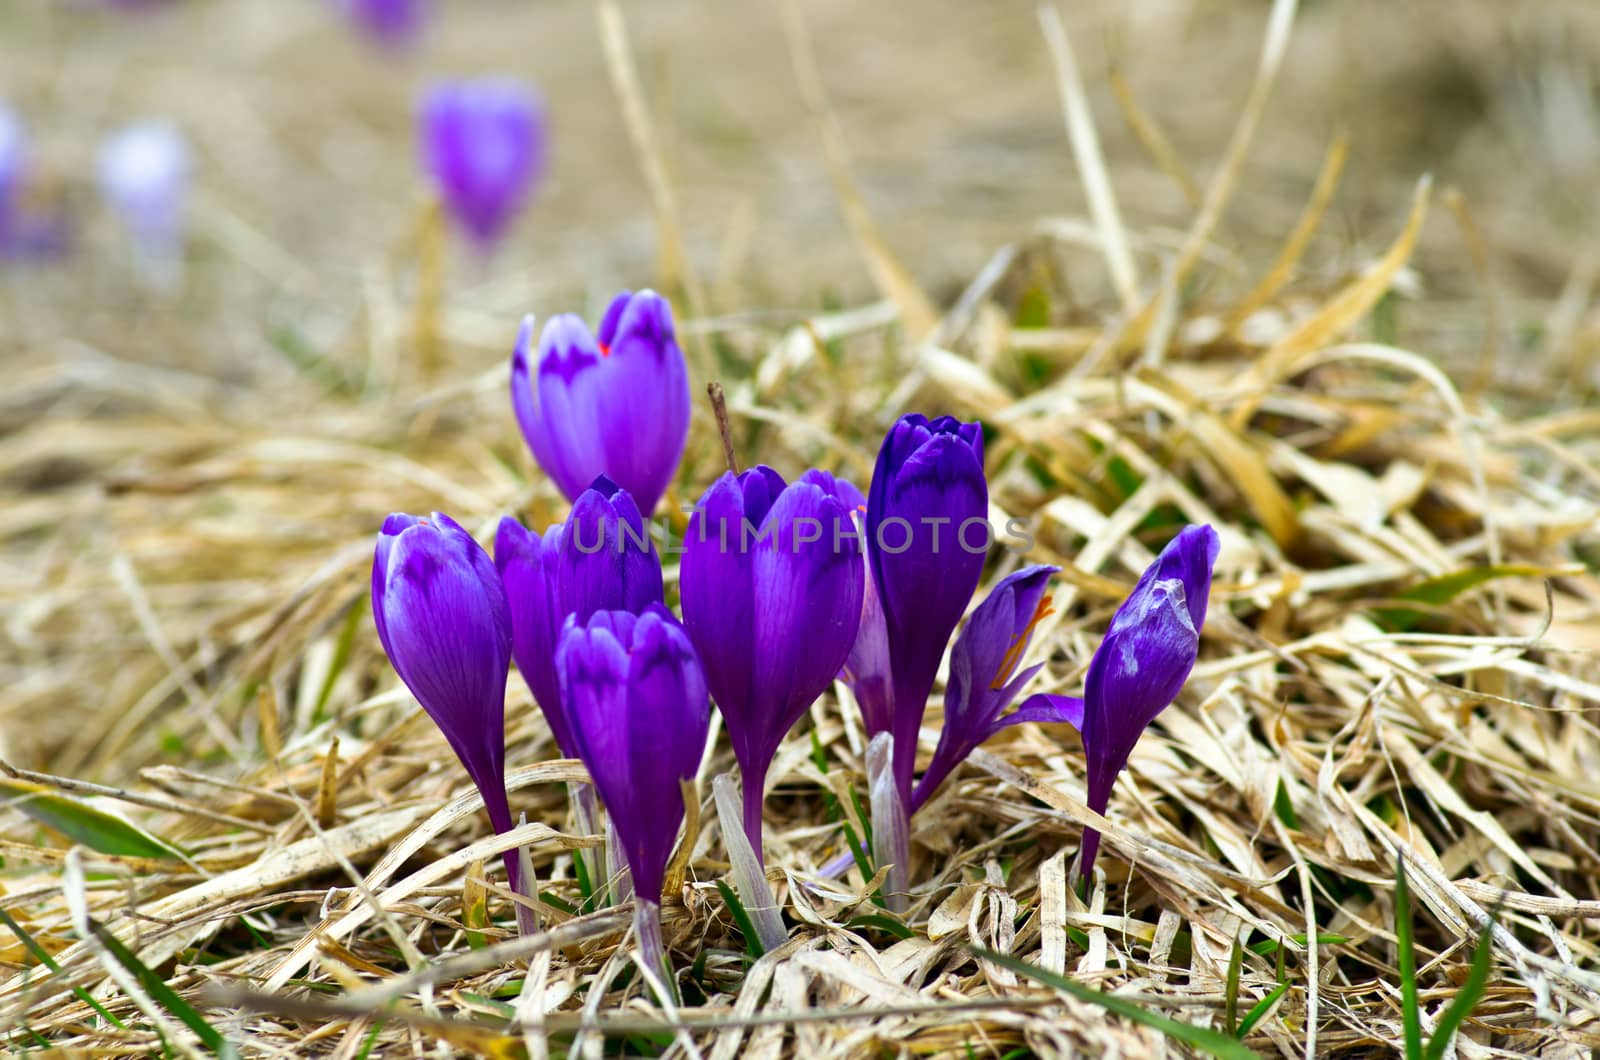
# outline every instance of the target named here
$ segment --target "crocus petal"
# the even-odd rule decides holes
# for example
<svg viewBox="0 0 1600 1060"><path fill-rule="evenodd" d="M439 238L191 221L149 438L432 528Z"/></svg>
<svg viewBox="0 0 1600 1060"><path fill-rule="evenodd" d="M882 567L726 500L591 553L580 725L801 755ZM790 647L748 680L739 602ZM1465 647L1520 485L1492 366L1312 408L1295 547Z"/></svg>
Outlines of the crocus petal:
<svg viewBox="0 0 1600 1060"><path fill-rule="evenodd" d="M711 692L728 723L736 754L743 763L750 750L743 737L749 731L754 695L754 659L750 644L755 605L748 550L742 536L745 514L742 479L729 472L720 477L701 499L688 523L679 577L681 604L686 628L697 649ZM765 492L764 477L747 471L745 475L763 483L758 489Z"/></svg>
<svg viewBox="0 0 1600 1060"><path fill-rule="evenodd" d="M563 534L560 526L551 527L543 537L522 527L516 520L506 516L499 525L495 542L494 558L508 602L513 634L512 652L518 668L551 729L555 741L563 756L574 757L576 753L563 711L555 659L557 640L564 617L558 602L558 557Z"/></svg>
<svg viewBox="0 0 1600 1060"><path fill-rule="evenodd" d="M695 775L708 731L709 707L704 680L686 634L659 604L642 614L597 612L585 627L569 616L558 651L558 667L578 749L608 809L639 898L659 903L665 868L685 814L680 784Z"/></svg>
<svg viewBox="0 0 1600 1060"><path fill-rule="evenodd" d="M896 770L903 800L909 802L918 730L945 646L980 578L988 544L987 487L982 464L982 437L978 426L945 417L932 421L914 414L903 417L891 430L881 448L868 496L868 554L884 611L894 677L894 723ZM982 524L983 538L973 541L968 522Z"/></svg>
<svg viewBox="0 0 1600 1060"><path fill-rule="evenodd" d="M945 698L945 716L938 747L912 798L912 811L927 799L949 773L977 747L1002 727L999 716L1039 667L1017 672L1038 621L1049 611L1044 595L1049 578L1060 570L1054 566L1038 565L1021 569L1001 580L971 615L953 647Z"/></svg>
<svg viewBox="0 0 1600 1060"><path fill-rule="evenodd" d="M1081 730L1084 718L1084 702L1082 698L1051 694L1039 693L1025 699L1016 710L1002 717L997 724L999 728L1025 723L1056 724L1067 724Z"/></svg>
<svg viewBox="0 0 1600 1060"><path fill-rule="evenodd" d="M536 366L528 362L532 325L525 321L512 356L512 399L518 422L537 460L568 496L575 498L596 476L605 475L630 492L646 514L653 511L676 471L687 436L689 413L687 365L676 341L668 302L650 290L620 295L607 312L598 341L580 318L566 313L549 320L541 337Z"/></svg>
<svg viewBox="0 0 1600 1060"><path fill-rule="evenodd" d="M868 732L891 732L893 727L893 677L887 629L881 602L871 570L864 565L864 580L861 611L857 635L848 655L841 676L851 687Z"/></svg>
<svg viewBox="0 0 1600 1060"><path fill-rule="evenodd" d="M123 224L142 270L164 283L175 282L181 257L189 165L187 143L175 125L163 120L147 120L127 126L105 139L99 154L99 178L102 195Z"/></svg>
<svg viewBox="0 0 1600 1060"><path fill-rule="evenodd" d="M405 521L411 517L391 515L380 534L374 565L374 611L380 637L399 675L443 733L483 795L492 821L499 832L512 827L503 781L504 740L503 717L505 684L511 656L511 623L507 603L492 562L472 537L450 519L436 513L433 519Z"/></svg>
<svg viewBox="0 0 1600 1060"><path fill-rule="evenodd" d="M434 85L424 96L420 110L422 167L433 179L443 204L455 223L485 252L501 237L543 171L546 135L542 101L529 88L508 79L482 79Z"/></svg>
<svg viewBox="0 0 1600 1060"><path fill-rule="evenodd" d="M559 563L560 608L563 614L576 614L580 623L586 623L596 611L615 609L638 613L665 598L660 560L644 519L629 493L603 477L577 498L561 541Z"/></svg>
<svg viewBox="0 0 1600 1060"><path fill-rule="evenodd" d="M1174 538L1145 572L1115 615L1086 675L1083 718L1081 728L1087 767L1087 804L1103 814L1113 786L1143 731L1178 695L1197 658L1200 628L1194 618L1204 619L1213 566L1219 549L1216 532L1208 526L1191 526ZM1083 874L1090 872L1098 846L1098 832L1086 831L1081 859Z"/></svg>

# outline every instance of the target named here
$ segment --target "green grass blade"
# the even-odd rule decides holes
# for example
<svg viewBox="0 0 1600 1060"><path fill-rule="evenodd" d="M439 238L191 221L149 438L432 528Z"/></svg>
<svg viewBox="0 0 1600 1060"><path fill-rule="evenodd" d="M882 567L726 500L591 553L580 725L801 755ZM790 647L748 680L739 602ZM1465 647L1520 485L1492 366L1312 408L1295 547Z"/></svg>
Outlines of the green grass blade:
<svg viewBox="0 0 1600 1060"><path fill-rule="evenodd" d="M1404 1053L1406 1060L1422 1060L1421 1029L1413 937L1412 906L1402 854L1396 861L1395 914L1395 926L1397 941L1397 961L1400 979L1404 1036Z"/></svg>
<svg viewBox="0 0 1600 1060"><path fill-rule="evenodd" d="M1233 942L1225 985L1225 1026L1229 1034L1239 1038L1237 1012L1237 1006L1242 968L1244 950L1237 936Z"/></svg>
<svg viewBox="0 0 1600 1060"><path fill-rule="evenodd" d="M1469 975L1437 1022L1434 1034L1425 1051L1424 1060L1443 1060L1454 1034L1485 994L1493 967L1492 932L1493 921L1485 925L1476 946Z"/></svg>
<svg viewBox="0 0 1600 1060"><path fill-rule="evenodd" d="M21 780L0 779L0 798L35 821L99 853L116 856L166 860L183 859L182 853L171 845L117 816L104 812L78 800L54 792L44 786Z"/></svg>
<svg viewBox="0 0 1600 1060"><path fill-rule="evenodd" d="M1264 1018L1288 990L1289 983L1281 982L1249 1010L1237 1026L1236 1035L1241 1040L1249 1035L1260 1021Z"/></svg>
<svg viewBox="0 0 1600 1060"><path fill-rule="evenodd" d="M114 935L98 923L91 923L94 936L139 982L151 998L193 1031L205 1046L215 1053L233 1052L219 1031L206 1021L204 1017L169 986L162 977L148 967Z"/></svg>
<svg viewBox="0 0 1600 1060"><path fill-rule="evenodd" d="M1267 938L1252 944L1247 948L1250 953L1262 957L1274 956L1281 947L1278 939ZM1317 938L1317 945L1338 945L1350 942L1349 936L1332 933L1318 933ZM1306 945L1307 936L1303 933L1289 936L1290 940L1299 945Z"/></svg>
<svg viewBox="0 0 1600 1060"><path fill-rule="evenodd" d="M15 920L2 908L0 908L0 923L4 923L38 961L53 974L63 976L62 969L49 952L41 945ZM80 987L73 984L70 988L75 997L90 1007L111 1025L121 1029L126 1029L124 1024L91 995Z"/></svg>
<svg viewBox="0 0 1600 1060"><path fill-rule="evenodd" d="M718 879L715 883L728 909L745 940L748 952L754 958L760 958L765 952L750 918L734 890L725 881Z"/></svg>
<svg viewBox="0 0 1600 1060"><path fill-rule="evenodd" d="M1231 1036L1221 1032L1188 1024L1148 1010L1129 1000L1101 992L1083 984L1037 967L1015 957L973 946L971 952L979 957L1066 993L1076 999L1102 1008L1135 1023L1152 1029L1220 1060L1259 1060L1259 1055Z"/></svg>

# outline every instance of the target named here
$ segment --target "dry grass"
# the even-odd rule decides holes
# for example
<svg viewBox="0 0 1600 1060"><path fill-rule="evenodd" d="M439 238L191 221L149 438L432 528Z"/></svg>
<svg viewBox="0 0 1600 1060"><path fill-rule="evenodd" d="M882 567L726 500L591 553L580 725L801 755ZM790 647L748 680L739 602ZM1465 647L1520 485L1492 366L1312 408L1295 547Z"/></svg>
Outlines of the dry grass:
<svg viewBox="0 0 1600 1060"><path fill-rule="evenodd" d="M235 392L199 375L82 357L19 371L7 396L0 476L11 492L0 529L7 566L2 744L8 761L120 788L76 791L184 850L182 861L80 853L12 808L0 812L1 906L60 966L51 974L6 935L0 1016L15 1051L43 1042L100 1055L202 1050L160 998L109 979L103 944L73 931L76 901L249 1054L420 1055L435 1041L490 1056L651 1046L706 1057L1188 1052L1187 1048L972 956L974 946L1010 953L1190 1023L1224 1026L1233 940L1283 942L1288 989L1246 1044L1287 1055L1368 1054L1402 1039L1393 891L1400 857L1414 893L1423 1022L1429 1028L1466 977L1476 937L1495 910L1493 983L1455 1045L1459 1055L1580 1056L1600 1045L1600 731L1600 533L1600 417L1578 403L1585 351L1596 347L1591 257L1515 356L1546 366L1532 382L1482 322L1485 302L1525 317L1490 273L1472 304L1404 298L1431 188L1385 202L1388 249L1343 272L1304 259L1337 194L1342 142L1275 245L1226 242L1218 220L1253 194L1236 163L1193 190L1196 220L1178 237L1102 202L1094 223L1050 223L1003 249L946 310L933 307L866 216L816 78L806 96L881 302L773 328L704 316L685 329L721 369L742 460L836 467L864 484L881 430L903 409L951 411L987 424L993 522L1029 521L1036 559L1064 565L1055 611L1035 641L1042 690L1074 691L1111 610L1175 524L1206 520L1223 535L1212 616L1190 687L1143 740L1103 822L1082 806L1081 751L1072 732L1026 725L976 754L914 822L915 894L905 933L872 919L871 880L815 876L843 846L835 812L862 783L863 739L852 710L830 694L778 755L768 807L769 866L795 926L789 945L752 962L713 881L725 870L706 780L732 763L721 747L702 771L700 828L664 917L685 1004L664 1014L630 970L626 914L565 912L577 899L563 785L582 769L560 760L526 690L513 679L507 719L513 805L531 823L493 839L468 782L383 658L365 606L371 535L384 511L444 509L483 532L508 510L542 526L562 511L510 428L502 369L431 385L415 378L408 297L377 270L359 335L270 391ZM549 903L542 937L514 941L497 851L524 842ZM699 416L677 495L694 496L722 464L709 416ZM430 322L450 347L496 343L512 326L462 309ZM1105 876L1082 898L1066 882L1085 822L1106 832ZM1237 984L1241 1014L1276 985L1274 958L1246 954ZM1072 130L1086 184L1110 195L1117 181L1081 124ZM1255 95L1237 126L1229 159L1251 152ZM1255 84L1264 93L1278 71L1269 42ZM640 135L653 185L668 174ZM997 555L986 585L1019 562ZM1086 87L1064 66L1065 98Z"/></svg>

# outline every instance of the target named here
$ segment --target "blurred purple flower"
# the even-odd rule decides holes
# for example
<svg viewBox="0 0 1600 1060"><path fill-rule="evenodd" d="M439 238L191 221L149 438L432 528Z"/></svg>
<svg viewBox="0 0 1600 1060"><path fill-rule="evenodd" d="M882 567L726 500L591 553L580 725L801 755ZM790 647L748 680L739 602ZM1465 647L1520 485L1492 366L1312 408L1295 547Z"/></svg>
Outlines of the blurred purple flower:
<svg viewBox="0 0 1600 1060"><path fill-rule="evenodd" d="M858 636L868 642L857 649L852 675L871 674L881 669L880 645L887 645L890 681L886 696L874 697L878 682L858 683L855 690L869 732L892 731L895 780L902 802L909 807L918 733L943 652L980 579L989 541L981 426L946 417L930 421L920 414L909 414L894 424L882 443L868 493L865 524L869 565L883 619L882 633L872 626L869 603Z"/></svg>
<svg viewBox="0 0 1600 1060"><path fill-rule="evenodd" d="M1059 567L1040 565L1025 568L1005 577L973 612L952 648L950 670L945 696L945 715L939 743L928 768L919 782L908 811L913 813L936 791L947 775L981 744L1005 727L1027 721L1070 722L1076 726L1082 719L1082 701L1060 696L1034 695L1009 715L1002 713L1040 668L1039 664L1018 672L1038 622L1052 612L1045 585Z"/></svg>
<svg viewBox="0 0 1600 1060"><path fill-rule="evenodd" d="M28 202L31 162L27 133L19 117L0 101L0 260L37 261L54 257L65 250L70 240L70 228L67 216L63 210L42 211Z"/></svg>
<svg viewBox="0 0 1600 1060"><path fill-rule="evenodd" d="M548 320L540 337L536 362L530 360L533 318L524 319L513 351L511 371L511 399L521 430L538 463L567 495L574 498L598 476L605 475L629 492L646 515L653 511L676 471L687 439L690 409L687 366L676 339L669 302L651 290L620 293L609 305L595 337L577 315L563 314Z"/></svg>
<svg viewBox="0 0 1600 1060"><path fill-rule="evenodd" d="M709 709L705 679L686 633L662 605L653 604L640 615L625 611L597 611L583 624L576 615L567 617L560 640L557 663L575 744L605 805L632 877L640 939L649 964L662 968L658 912L667 864L686 813L681 782L695 777L708 735Z"/></svg>
<svg viewBox="0 0 1600 1060"><path fill-rule="evenodd" d="M772 760L785 735L838 674L857 635L864 579L860 543L851 518L862 497L853 485L824 471L809 470L790 486L771 467L757 466L738 476L726 472L705 494L688 524L680 578L684 620L705 669L707 682L724 718L742 776L745 831L758 858L762 856L762 810L764 782Z"/></svg>
<svg viewBox="0 0 1600 1060"><path fill-rule="evenodd" d="M511 657L512 626L506 598L492 560L472 536L447 516L435 512L430 518L393 513L385 520L377 540L371 582L373 615L382 645L397 673L438 726L482 796L493 828L501 834L513 826L504 780L504 695ZM507 851L504 860L513 888L519 880L515 851Z"/></svg>
<svg viewBox="0 0 1600 1060"><path fill-rule="evenodd" d="M483 253L487 253L505 232L543 174L547 139L543 102L530 88L510 79L484 78L435 84L423 95L419 119L423 171L433 180L445 210Z"/></svg>
<svg viewBox="0 0 1600 1060"><path fill-rule="evenodd" d="M660 561L643 519L627 493L602 477L580 496L567 523L550 526L542 537L509 517L502 518L497 531L494 557L509 606L512 631L512 654L564 757L577 758L578 752L562 703L555 658L559 635L567 616L577 613L583 623L597 611L623 610L637 613L664 599Z"/></svg>
<svg viewBox="0 0 1600 1060"><path fill-rule="evenodd" d="M1177 697L1197 658L1199 634L1204 624L1214 564L1219 551L1219 537L1208 524L1185 527L1161 552L1114 615L1103 640L1092 658L1086 675L1081 731L1087 766L1087 806L1104 815L1113 785L1146 727ZM1080 862L1084 877L1092 871L1101 835L1096 829L1085 829Z"/></svg>
<svg viewBox="0 0 1600 1060"><path fill-rule="evenodd" d="M428 6L427 0L334 0L346 17L371 40L384 48L399 49L413 44L419 36L424 24Z"/></svg>
<svg viewBox="0 0 1600 1060"><path fill-rule="evenodd" d="M130 238L139 267L153 280L168 285L176 280L181 262L189 168L188 146L182 134L170 121L155 119L132 124L105 138L99 153L99 178L102 196L121 221Z"/></svg>

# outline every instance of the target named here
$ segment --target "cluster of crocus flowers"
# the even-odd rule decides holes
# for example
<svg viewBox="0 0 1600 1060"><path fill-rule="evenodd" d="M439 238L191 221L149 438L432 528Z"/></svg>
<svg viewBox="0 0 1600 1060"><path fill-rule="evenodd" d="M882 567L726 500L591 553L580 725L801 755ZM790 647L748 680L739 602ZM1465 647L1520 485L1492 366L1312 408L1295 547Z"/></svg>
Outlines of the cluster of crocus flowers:
<svg viewBox="0 0 1600 1060"><path fill-rule="evenodd" d="M511 397L517 422L538 463L570 499L603 474L626 490L645 514L651 513L669 485L681 459L687 437L690 411L687 365L677 341L670 305L660 294L645 290L618 294L609 305L594 333L574 314L556 315L546 323L534 351L532 317L524 320L515 343L511 365Z"/></svg>
<svg viewBox="0 0 1600 1060"><path fill-rule="evenodd" d="M419 135L422 167L448 216L481 254L489 254L531 195L544 170L547 138L543 102L530 88L514 80L499 77L436 83L423 94L419 110Z"/></svg>
<svg viewBox="0 0 1600 1060"><path fill-rule="evenodd" d="M791 482L766 465L724 475L706 491L689 520L678 579L683 622L667 608L661 561L645 520L675 476L688 428L687 372L665 299L647 291L617 296L594 334L575 315L552 318L534 352L531 319L522 325L511 361L511 391L516 418L540 467L574 503L568 517L538 533L507 516L496 531L493 561L467 532L445 517L390 516L379 538L371 587L379 635L398 673L442 731L481 793L495 829L505 831L513 820L504 787L504 690L513 658L563 755L583 760L593 784L574 804L580 824L594 830L597 790L630 882L646 970L664 969L658 914L670 859L686 814L685 791L701 767L713 701L724 719L743 786L742 806L729 776L713 785L736 881L764 946L779 943L786 933L763 874L762 810L768 773L786 735L837 677L851 685L868 733L869 790L878 863L892 866L886 891L892 909L905 907L911 817L985 739L1021 722L1069 723L1081 731L1088 768L1089 806L1100 812L1143 729L1176 697L1195 662L1218 543L1211 527L1187 527L1166 546L1115 615L1089 666L1083 697L1023 693L1042 665L1026 663L1034 634L1053 612L1047 585L1057 566L1029 565L1003 577L961 625L991 546L981 427L949 418L903 417L887 432L867 495L826 471L810 469ZM915 773L920 726L948 644L961 626L950 652L941 737L919 780ZM1086 830L1080 865L1091 872L1100 836Z"/></svg>

